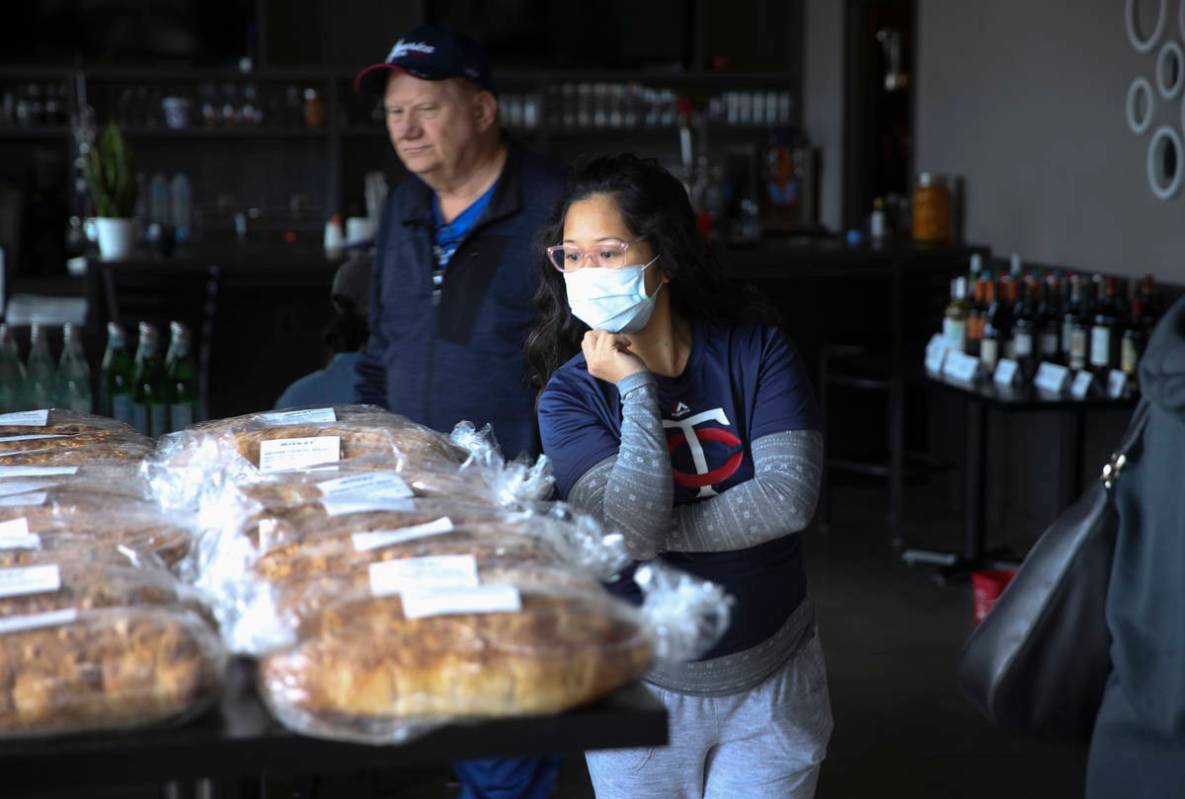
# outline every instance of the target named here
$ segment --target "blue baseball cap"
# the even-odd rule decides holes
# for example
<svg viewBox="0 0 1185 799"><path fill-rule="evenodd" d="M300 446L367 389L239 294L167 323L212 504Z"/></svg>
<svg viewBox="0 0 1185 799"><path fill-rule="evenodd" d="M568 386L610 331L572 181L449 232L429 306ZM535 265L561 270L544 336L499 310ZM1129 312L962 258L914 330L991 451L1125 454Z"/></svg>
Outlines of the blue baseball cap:
<svg viewBox="0 0 1185 799"><path fill-rule="evenodd" d="M395 43L384 62L370 66L360 71L354 79L355 91L380 95L384 93L390 71L401 71L424 80L442 80L455 77L465 78L486 91L496 93L492 73L483 50L473 39L439 26L429 25L419 27L403 36Z"/></svg>

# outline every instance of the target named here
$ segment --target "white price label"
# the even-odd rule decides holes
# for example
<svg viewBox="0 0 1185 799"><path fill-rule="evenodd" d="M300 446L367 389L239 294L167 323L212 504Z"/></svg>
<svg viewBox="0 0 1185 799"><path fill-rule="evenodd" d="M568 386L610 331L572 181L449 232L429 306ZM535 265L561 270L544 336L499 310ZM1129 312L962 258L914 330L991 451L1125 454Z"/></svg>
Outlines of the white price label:
<svg viewBox="0 0 1185 799"><path fill-rule="evenodd" d="M1111 399L1119 399L1125 396L1127 390L1128 376L1125 372L1119 370L1111 370L1108 376L1108 394Z"/></svg>
<svg viewBox="0 0 1185 799"><path fill-rule="evenodd" d="M282 412L274 412L259 414L258 419L265 424L272 426L317 423L332 423L337 421L335 412L333 408L322 408Z"/></svg>
<svg viewBox="0 0 1185 799"><path fill-rule="evenodd" d="M37 506L44 505L47 499L47 493L43 491L32 492L4 495L0 495L0 507L14 507Z"/></svg>
<svg viewBox="0 0 1185 799"><path fill-rule="evenodd" d="M415 493L397 473L389 471L375 471L321 482L317 484L322 494L327 497L365 492L369 494L379 494L392 497L412 497Z"/></svg>
<svg viewBox="0 0 1185 799"><path fill-rule="evenodd" d="M51 626L58 626L75 622L78 616L77 609L69 608L36 614L16 616L0 619L0 634L10 633L35 629Z"/></svg>
<svg viewBox="0 0 1185 799"><path fill-rule="evenodd" d="M36 550L41 548L41 537L35 533L21 536L8 536L0 537L0 550Z"/></svg>
<svg viewBox="0 0 1185 799"><path fill-rule="evenodd" d="M516 612L521 611L521 599L518 589L511 585L485 585L468 588L420 589L405 591L401 596L404 616L409 619L417 619L433 616L478 613Z"/></svg>
<svg viewBox="0 0 1185 799"><path fill-rule="evenodd" d="M259 468L261 472L268 473L296 469L340 460L340 436L324 436L319 437L280 439L261 442Z"/></svg>
<svg viewBox="0 0 1185 799"><path fill-rule="evenodd" d="M1081 371L1074 378L1070 391L1072 396L1077 399L1085 399L1089 393L1093 380L1093 374L1087 371Z"/></svg>
<svg viewBox="0 0 1185 799"><path fill-rule="evenodd" d="M356 551L368 551L424 538L453 532L455 528L450 518L445 517L431 522L399 529L361 532L352 534L352 542Z"/></svg>
<svg viewBox="0 0 1185 799"><path fill-rule="evenodd" d="M473 555L448 555L403 559L369 564L369 579L371 592L375 596L385 596L402 592L409 589L457 587L477 587L479 583L476 561Z"/></svg>
<svg viewBox="0 0 1185 799"><path fill-rule="evenodd" d="M0 597L8 597L39 593L59 591L61 587L60 571L58 565L39 565L34 566L0 569Z"/></svg>
<svg viewBox="0 0 1185 799"><path fill-rule="evenodd" d="M321 501L322 506L327 514L332 517L354 514L376 512L413 512L416 508L415 502L411 499L400 497L370 496L362 496L351 494L348 494L333 498L326 498Z"/></svg>
<svg viewBox="0 0 1185 799"><path fill-rule="evenodd" d="M1042 362L1039 366L1033 383L1037 388L1050 393L1059 395L1065 391L1070 378L1070 372L1066 367L1048 362Z"/></svg>
<svg viewBox="0 0 1185 799"><path fill-rule="evenodd" d="M962 382L973 382L978 374L980 363L978 359L960 352L950 351L947 356L943 368L943 375L951 379Z"/></svg>
<svg viewBox="0 0 1185 799"><path fill-rule="evenodd" d="M1001 359L998 363L993 378L995 383L1002 386L1010 386L1015 383L1019 374L1019 366L1016 361L1009 359Z"/></svg>
<svg viewBox="0 0 1185 799"><path fill-rule="evenodd" d="M0 523L0 538L15 537L21 537L29 535L29 528L27 518L22 517Z"/></svg>
<svg viewBox="0 0 1185 799"><path fill-rule="evenodd" d="M68 476L77 475L79 466L56 467L46 466L23 466L0 466L0 478L9 477L35 477Z"/></svg>
<svg viewBox="0 0 1185 799"><path fill-rule="evenodd" d="M36 481L14 480L0 482L0 497L3 497L30 492L36 492L50 487L53 484L43 481Z"/></svg>
<svg viewBox="0 0 1185 799"><path fill-rule="evenodd" d="M48 409L11 413L0 415L0 426L19 426L42 427L46 426L48 422Z"/></svg>
<svg viewBox="0 0 1185 799"><path fill-rule="evenodd" d="M59 434L33 434L31 435L19 435L0 437L0 443L8 443L26 441L67 438L71 436Z"/></svg>
<svg viewBox="0 0 1185 799"><path fill-rule="evenodd" d="M938 374L942 372L943 365L948 349L948 343L944 335L940 333L935 333L931 338L926 348L925 363L925 367L928 372Z"/></svg>

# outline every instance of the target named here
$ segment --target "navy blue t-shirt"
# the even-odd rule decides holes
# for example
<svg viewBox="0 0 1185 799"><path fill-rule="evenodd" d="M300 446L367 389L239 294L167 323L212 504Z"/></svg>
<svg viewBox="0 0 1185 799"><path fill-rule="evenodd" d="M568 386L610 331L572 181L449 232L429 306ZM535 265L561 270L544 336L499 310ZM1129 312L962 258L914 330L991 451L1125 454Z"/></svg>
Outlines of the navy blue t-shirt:
<svg viewBox="0 0 1185 799"><path fill-rule="evenodd" d="M657 376L659 401L672 464L676 505L699 502L751 479L754 473L750 443L764 436L785 431L819 429L818 408L801 360L776 328L758 324L697 323L692 324L692 349L684 372L678 377ZM721 584L736 599L731 627L720 644L707 654L708 658L748 649L774 634L806 596L806 584L798 535L790 534L747 550L713 553L661 553L660 559L687 572ZM540 400L539 419L544 451L553 462L559 496L566 498L575 482L596 464L617 454L620 445L621 401L616 386L590 376L583 355L577 355L554 373ZM609 589L638 603L641 594L632 580L623 580Z"/></svg>

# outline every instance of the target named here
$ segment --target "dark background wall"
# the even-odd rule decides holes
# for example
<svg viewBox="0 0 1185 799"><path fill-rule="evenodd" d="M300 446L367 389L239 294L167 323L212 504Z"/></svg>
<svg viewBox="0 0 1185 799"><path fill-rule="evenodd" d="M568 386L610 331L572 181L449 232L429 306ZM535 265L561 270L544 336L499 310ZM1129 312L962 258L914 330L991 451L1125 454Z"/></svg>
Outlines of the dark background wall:
<svg viewBox="0 0 1185 799"><path fill-rule="evenodd" d="M1136 137L1125 122L1125 98L1130 83L1140 74L1152 80L1156 54L1138 55L1128 43L1124 20L1124 3L1117 0L992 0L919 0L915 162L918 168L960 175L966 178L966 235L969 240L989 242L997 252L1018 251L1028 259L1080 269L1132 275L1151 272L1164 281L1185 282L1185 192L1168 201L1157 200L1148 187L1145 161L1151 133ZM1182 100L1166 101L1158 97L1153 127L1168 123L1182 132ZM1178 19L1180 2L1164 2L1167 19L1165 39L1183 40ZM1157 1L1139 0L1146 19L1155 16Z"/></svg>

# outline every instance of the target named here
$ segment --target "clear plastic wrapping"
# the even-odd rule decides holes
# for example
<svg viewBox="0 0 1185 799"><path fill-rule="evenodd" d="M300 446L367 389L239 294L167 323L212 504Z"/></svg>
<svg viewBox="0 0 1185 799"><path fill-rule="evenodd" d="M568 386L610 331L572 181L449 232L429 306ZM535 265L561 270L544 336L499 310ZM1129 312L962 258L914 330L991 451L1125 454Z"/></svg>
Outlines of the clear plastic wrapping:
<svg viewBox="0 0 1185 799"><path fill-rule="evenodd" d="M105 442L74 446L46 446L20 451L0 452L0 467L27 466L78 466L91 463L139 462L153 454L154 448L150 441L115 439Z"/></svg>
<svg viewBox="0 0 1185 799"><path fill-rule="evenodd" d="M716 587L657 566L643 578L646 601L639 609L611 596L602 586L630 563L620 537L562 503L547 502L554 482L546 459L506 462L490 429L463 423L448 437L366 405L245 416L201 425L164 438L143 472L155 498L169 512L195 518L194 547L180 570L208 602L229 651L258 656L261 694L279 719L300 733L372 743L401 742L442 723L499 716L558 712L597 699L641 677L656 656L693 659L714 644L728 624L728 600Z"/></svg>
<svg viewBox="0 0 1185 799"><path fill-rule="evenodd" d="M159 606L183 609L208 617L198 593L190 587L184 585L166 571L149 567L98 563L88 559L65 556L48 563L6 568L0 572L0 620L10 617L22 617L72 608L79 611L106 608Z"/></svg>
<svg viewBox="0 0 1185 799"><path fill-rule="evenodd" d="M203 505L222 504L227 489L261 483L282 486L286 476L322 466L358 472L384 470L414 473L423 478L424 493L443 492L458 486L446 480L467 457L466 451L450 442L446 436L375 407L347 405L249 415L199 424L185 431L161 438L156 457L145 465L146 476L160 502L171 508L201 509ZM434 488L434 474L447 483Z"/></svg>
<svg viewBox="0 0 1185 799"><path fill-rule="evenodd" d="M600 698L641 677L651 661L651 645L644 624L633 609L600 592L545 592L500 585L484 585L491 600L514 598L519 610L495 612L451 612L419 618L424 597L393 596L346 599L328 607L306 623L298 644L265 657L259 665L260 693L275 716L288 727L308 735L377 744L402 742L444 723L504 716L556 713ZM439 590L427 603L438 608L450 600Z"/></svg>
<svg viewBox="0 0 1185 799"><path fill-rule="evenodd" d="M154 504L146 499L82 489L68 483L63 483L36 490L0 496L0 551L9 548L20 548L20 539L33 540L35 550L38 534L70 534L77 540L88 539L97 547L123 544L144 552L154 553L170 564L178 563L189 551L192 534Z"/></svg>
<svg viewBox="0 0 1185 799"><path fill-rule="evenodd" d="M111 418L62 409L53 408L40 410L0 414L0 444L3 439L17 436L57 434L62 435L95 434L104 434L132 439L140 436L131 426Z"/></svg>
<svg viewBox="0 0 1185 799"><path fill-rule="evenodd" d="M177 607L147 605L138 607L62 608L32 615L8 616L0 620L0 736L30 736L131 728L187 719L201 711L219 695L227 658L218 638L201 616Z"/></svg>
<svg viewBox="0 0 1185 799"><path fill-rule="evenodd" d="M0 501L7 497L19 494L40 492L57 487L69 488L92 493L151 500L152 496L147 482L143 477L140 463L134 461L118 462L88 462L77 465L60 467L24 466L6 467L0 460Z"/></svg>

